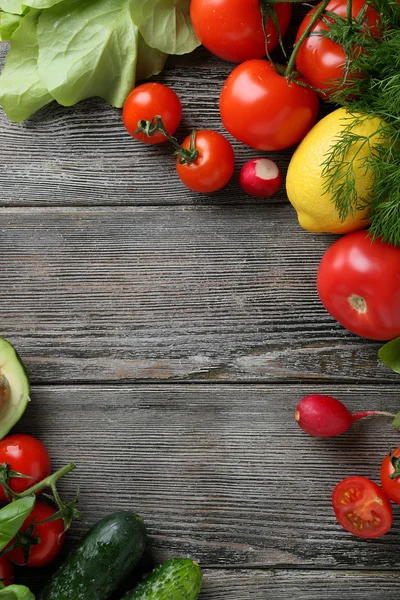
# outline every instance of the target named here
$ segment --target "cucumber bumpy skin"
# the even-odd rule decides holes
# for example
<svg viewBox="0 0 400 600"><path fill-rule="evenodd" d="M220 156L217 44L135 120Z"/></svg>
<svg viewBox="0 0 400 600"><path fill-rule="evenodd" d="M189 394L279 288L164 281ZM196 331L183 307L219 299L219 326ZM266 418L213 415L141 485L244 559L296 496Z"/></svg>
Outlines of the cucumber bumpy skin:
<svg viewBox="0 0 400 600"><path fill-rule="evenodd" d="M191 559L187 558L173 558L156 567L150 574L146 576L138 586L123 596L122 600L197 600L200 593L202 581L202 572L198 564Z"/></svg>
<svg viewBox="0 0 400 600"><path fill-rule="evenodd" d="M111 594L122 582L133 569L143 554L146 542L146 531L142 518L126 510L109 515L96 524L82 539L77 546L67 557L39 595L37 600L107 600Z"/></svg>

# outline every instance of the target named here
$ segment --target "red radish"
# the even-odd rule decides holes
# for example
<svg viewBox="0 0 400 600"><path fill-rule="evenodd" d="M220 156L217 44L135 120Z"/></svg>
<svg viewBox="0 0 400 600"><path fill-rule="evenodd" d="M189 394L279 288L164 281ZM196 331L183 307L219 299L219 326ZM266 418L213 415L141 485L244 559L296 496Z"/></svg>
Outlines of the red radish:
<svg viewBox="0 0 400 600"><path fill-rule="evenodd" d="M295 412L295 419L299 426L307 433L312 436L319 437L331 437L339 435L347 431L353 422L362 418L377 415L395 417L391 413L379 411L367 411L351 414L341 401L326 395L315 394L304 397L297 406Z"/></svg>
<svg viewBox="0 0 400 600"><path fill-rule="evenodd" d="M239 177L239 182L244 192L254 197L263 198L269 197L277 192L281 184L282 178L280 171L276 163L269 159L265 158L256 158L248 161L241 169Z"/></svg>

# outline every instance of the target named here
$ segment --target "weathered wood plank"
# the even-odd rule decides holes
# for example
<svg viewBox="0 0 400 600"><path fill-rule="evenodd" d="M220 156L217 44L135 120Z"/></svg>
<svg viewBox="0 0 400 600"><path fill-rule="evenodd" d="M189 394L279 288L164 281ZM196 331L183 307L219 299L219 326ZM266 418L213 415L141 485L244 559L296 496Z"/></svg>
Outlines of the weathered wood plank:
<svg viewBox="0 0 400 600"><path fill-rule="evenodd" d="M129 380L146 379L241 380L300 379L398 380L398 376L377 361L378 345L354 336L339 326L322 307L315 288L315 277L322 254L335 238L307 234L298 227L293 210L285 205L267 207L166 207L161 211L155 208L81 209L3 209L1 215L0 257L1 335L14 343L25 360L33 381L40 382Z"/></svg>
<svg viewBox="0 0 400 600"><path fill-rule="evenodd" d="M72 497L77 485L81 490L82 521L74 524L70 537L71 544L92 524L102 516L116 509L130 509L141 515L147 524L150 539L148 557L155 562L174 556L190 555L203 566L302 567L329 569L399 569L400 525L399 511L395 507L393 529L381 539L364 541L347 533L336 523L330 500L332 489L342 478L356 473L379 481L380 462L390 447L398 443L399 435L385 418L359 423L340 438L321 440L309 437L300 430L293 419L294 408L300 398L308 393L323 391L337 396L353 411L372 408L397 411L398 407L398 387L394 385L334 386L254 385L168 385L39 387L33 389L32 402L17 429L41 437L48 447L55 468L75 459L78 469L59 485L66 497Z"/></svg>

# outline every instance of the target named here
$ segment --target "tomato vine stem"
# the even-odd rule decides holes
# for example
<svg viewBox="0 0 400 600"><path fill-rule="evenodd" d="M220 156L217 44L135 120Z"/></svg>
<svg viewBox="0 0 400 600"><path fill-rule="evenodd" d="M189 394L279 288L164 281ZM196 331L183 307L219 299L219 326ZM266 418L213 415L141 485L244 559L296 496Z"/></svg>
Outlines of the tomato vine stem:
<svg viewBox="0 0 400 600"><path fill-rule="evenodd" d="M169 134L164 124L160 115L156 115L151 121L141 120L138 123L137 130L134 132L138 134L142 133L146 136L150 137L157 132L162 133L168 141L172 144L175 149L174 155L178 157L179 164L189 164L195 161L198 156L198 151L195 146L196 131L192 130L189 149L183 148L179 143L176 138Z"/></svg>
<svg viewBox="0 0 400 600"><path fill-rule="evenodd" d="M287 65L285 72L285 77L290 78L294 69L295 61L302 44L309 35L313 28L316 23L325 10L330 0L323 0L320 5L315 11L308 25L294 47Z"/></svg>

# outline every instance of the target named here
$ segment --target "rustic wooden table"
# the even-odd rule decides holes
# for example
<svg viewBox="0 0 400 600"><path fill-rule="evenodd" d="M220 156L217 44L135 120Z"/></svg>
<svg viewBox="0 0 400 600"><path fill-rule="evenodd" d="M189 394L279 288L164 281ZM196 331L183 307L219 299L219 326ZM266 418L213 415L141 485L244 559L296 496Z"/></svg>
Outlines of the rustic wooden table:
<svg viewBox="0 0 400 600"><path fill-rule="evenodd" d="M393 528L384 538L367 542L346 534L336 523L330 503L331 488L342 478L356 473L378 480L380 460L399 435L383 420L363 423L338 439L322 441L303 435L292 418L297 400L309 393L329 393L343 400L354 410L371 408L397 410L399 378L376 359L379 344L363 340L342 329L325 311L316 295L315 276L322 254L336 238L303 232L283 191L267 201L252 200L241 192L236 177L241 164L258 153L232 140L236 155L236 176L223 191L205 197L187 191L177 179L167 147L141 147L124 131L119 112L99 100L88 100L71 109L50 105L19 126L0 114L1 292L1 334L16 346L26 364L32 384L32 402L17 429L40 437L49 448L55 468L73 459L78 467L60 486L67 498L80 486L82 519L71 527L67 549L100 517L116 509L132 509L144 517L150 538L145 564L176 556L193 556L205 570L201 600L325 599L397 599L399 594L400 517L396 509ZM185 118L177 134L180 139L195 126L222 130L217 101L219 91L232 66L199 49L193 55L169 60L163 74L155 78L172 86L182 98ZM48 572L36 571L20 577L37 590ZM271 154L285 173L291 152Z"/></svg>

